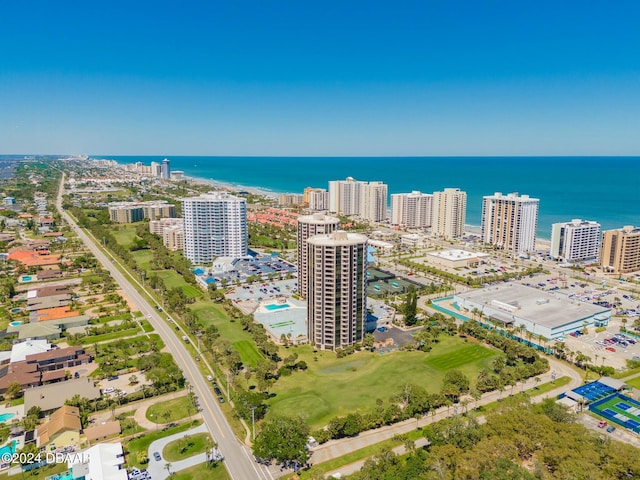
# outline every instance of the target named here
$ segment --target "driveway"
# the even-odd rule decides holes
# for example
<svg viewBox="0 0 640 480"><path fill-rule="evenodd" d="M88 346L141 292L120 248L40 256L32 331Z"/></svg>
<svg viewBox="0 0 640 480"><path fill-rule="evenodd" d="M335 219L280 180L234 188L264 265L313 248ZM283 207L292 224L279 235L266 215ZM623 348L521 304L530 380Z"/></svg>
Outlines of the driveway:
<svg viewBox="0 0 640 480"><path fill-rule="evenodd" d="M171 442L179 439L187 435L191 435L199 433L208 433L206 425L204 424L190 430L165 437L151 443L148 450L148 455L149 461L147 469L153 480L164 480L170 476L165 467L166 463L171 463L171 471L175 472L206 462L206 454L203 453L195 455L183 460L174 462L169 462L163 458L159 461L156 461L153 456L153 452L158 452L162 457L162 452L165 446Z"/></svg>

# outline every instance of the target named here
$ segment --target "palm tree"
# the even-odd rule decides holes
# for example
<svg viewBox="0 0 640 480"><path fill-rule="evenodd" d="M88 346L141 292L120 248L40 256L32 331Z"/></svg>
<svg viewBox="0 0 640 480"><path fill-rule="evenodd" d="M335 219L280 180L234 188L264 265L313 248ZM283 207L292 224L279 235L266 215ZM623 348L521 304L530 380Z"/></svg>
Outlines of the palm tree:
<svg viewBox="0 0 640 480"><path fill-rule="evenodd" d="M165 463L164 468L165 468L171 477L174 474L171 471L172 464L170 462L166 462L168 463Z"/></svg>

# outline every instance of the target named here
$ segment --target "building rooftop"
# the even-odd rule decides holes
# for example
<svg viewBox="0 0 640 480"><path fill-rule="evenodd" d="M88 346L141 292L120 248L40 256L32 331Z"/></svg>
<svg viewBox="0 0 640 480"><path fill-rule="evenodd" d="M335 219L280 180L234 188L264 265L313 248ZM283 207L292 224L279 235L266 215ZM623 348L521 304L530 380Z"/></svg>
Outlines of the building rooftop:
<svg viewBox="0 0 640 480"><path fill-rule="evenodd" d="M43 446L49 443L51 437L61 432L70 430L74 431L78 431L78 438L81 425L78 407L64 405L50 415L50 419L37 428L37 432L40 446Z"/></svg>
<svg viewBox="0 0 640 480"><path fill-rule="evenodd" d="M120 421L109 421L93 426L84 429L84 434L88 442L92 442L96 440L105 438L113 435L117 435L121 433Z"/></svg>
<svg viewBox="0 0 640 480"><path fill-rule="evenodd" d="M323 234L310 237L307 241L311 244L321 246L329 246L348 245L365 244L368 240L366 236L359 234L352 233L340 230L338 230L330 234Z"/></svg>
<svg viewBox="0 0 640 480"><path fill-rule="evenodd" d="M473 290L457 295L458 297L465 298L493 309L504 310L504 316L510 319L515 315L522 318L526 318L534 323L548 327L553 328L571 323L597 315L607 313L610 309L568 298L565 294L540 290L515 283L503 283L484 288Z"/></svg>
<svg viewBox="0 0 640 480"><path fill-rule="evenodd" d="M72 460L68 461L68 467L72 469L74 478L85 478L93 480L128 480L127 470L120 467L124 464L124 454L121 442L115 443L101 443L82 451L79 455L71 456ZM76 463L77 459L82 459L86 461L80 463Z"/></svg>
<svg viewBox="0 0 640 480"><path fill-rule="evenodd" d="M90 400L95 399L100 397L100 389L94 383L92 379L86 378L73 379L25 389L24 393L25 403L25 411L29 411L31 407L36 406L40 407L43 411L49 411L60 407L65 404L66 400L70 399L77 394Z"/></svg>
<svg viewBox="0 0 640 480"><path fill-rule="evenodd" d="M489 255L481 252L471 252L458 249L451 249L448 250L429 252L428 255L443 259L452 260L458 260L478 258L486 257Z"/></svg>
<svg viewBox="0 0 640 480"><path fill-rule="evenodd" d="M38 354L51 350L54 347L45 340L27 340L27 341L14 344L11 351L11 356L10 363L13 363L26 360L27 356Z"/></svg>

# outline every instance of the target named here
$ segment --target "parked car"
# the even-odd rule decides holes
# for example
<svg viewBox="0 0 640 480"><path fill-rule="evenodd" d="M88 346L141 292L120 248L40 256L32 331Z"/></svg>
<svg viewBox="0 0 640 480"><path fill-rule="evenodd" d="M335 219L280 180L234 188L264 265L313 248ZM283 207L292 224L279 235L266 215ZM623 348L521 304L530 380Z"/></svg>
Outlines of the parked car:
<svg viewBox="0 0 640 480"><path fill-rule="evenodd" d="M211 375L207 375L206 377L208 381L212 382L213 381L213 377Z"/></svg>
<svg viewBox="0 0 640 480"><path fill-rule="evenodd" d="M616 352L616 349L612 347L607 347L604 349L610 352Z"/></svg>
<svg viewBox="0 0 640 480"><path fill-rule="evenodd" d="M603 428L607 426L607 422L605 421L600 421L597 426L599 427L597 428Z"/></svg>
<svg viewBox="0 0 640 480"><path fill-rule="evenodd" d="M613 433L611 432L615 431L616 427L612 426L608 426L606 430L609 433Z"/></svg>
<svg viewBox="0 0 640 480"><path fill-rule="evenodd" d="M156 461L161 461L162 459L161 454L160 456L159 452L155 452L154 451L153 456Z"/></svg>

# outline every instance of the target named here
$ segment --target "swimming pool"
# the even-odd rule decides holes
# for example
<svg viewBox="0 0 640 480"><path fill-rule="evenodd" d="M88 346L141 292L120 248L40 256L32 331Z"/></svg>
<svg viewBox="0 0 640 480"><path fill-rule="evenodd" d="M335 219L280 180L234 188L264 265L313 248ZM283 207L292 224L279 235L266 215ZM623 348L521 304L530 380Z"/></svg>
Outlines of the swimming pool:
<svg viewBox="0 0 640 480"><path fill-rule="evenodd" d="M14 308L9 311L12 313L20 313L22 310L22 308L16 307L18 308Z"/></svg>
<svg viewBox="0 0 640 480"><path fill-rule="evenodd" d="M21 281L24 282L28 282L32 281L33 277L31 276L23 276L22 278L21 276Z"/></svg>
<svg viewBox="0 0 640 480"><path fill-rule="evenodd" d="M3 422L8 420L14 417L16 415L13 413L4 413L0 414L0 422Z"/></svg>
<svg viewBox="0 0 640 480"><path fill-rule="evenodd" d="M16 443L14 439L11 443L0 448L0 460L4 456L10 455L14 453L16 449L15 447Z"/></svg>
<svg viewBox="0 0 640 480"><path fill-rule="evenodd" d="M58 474L55 474L50 476L45 479L47 480L73 480L74 477L71 470Z"/></svg>
<svg viewBox="0 0 640 480"><path fill-rule="evenodd" d="M264 306L266 310L271 311L279 310L289 308L290 306L291 305L284 303L286 304L269 304Z"/></svg>
<svg viewBox="0 0 640 480"><path fill-rule="evenodd" d="M20 321L12 321L11 323L10 321L10 326L16 327L21 325L23 323Z"/></svg>

